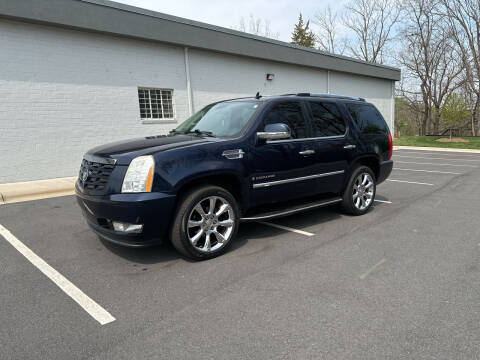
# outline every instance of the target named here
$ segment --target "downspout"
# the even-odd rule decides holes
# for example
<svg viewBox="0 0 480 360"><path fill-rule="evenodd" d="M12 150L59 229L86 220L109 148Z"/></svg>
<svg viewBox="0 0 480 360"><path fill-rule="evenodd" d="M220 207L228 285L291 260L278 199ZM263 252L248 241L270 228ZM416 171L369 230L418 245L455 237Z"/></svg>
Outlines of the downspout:
<svg viewBox="0 0 480 360"><path fill-rule="evenodd" d="M395 137L395 81L392 81L392 92L391 111L391 120L392 130L391 128L392 137Z"/></svg>
<svg viewBox="0 0 480 360"><path fill-rule="evenodd" d="M185 70L186 78L186 85L187 97L189 113L189 116L192 116L194 112L193 101L192 89L191 86L190 73L189 58L188 47L184 47Z"/></svg>
<svg viewBox="0 0 480 360"><path fill-rule="evenodd" d="M330 94L330 70L327 70L327 94Z"/></svg>

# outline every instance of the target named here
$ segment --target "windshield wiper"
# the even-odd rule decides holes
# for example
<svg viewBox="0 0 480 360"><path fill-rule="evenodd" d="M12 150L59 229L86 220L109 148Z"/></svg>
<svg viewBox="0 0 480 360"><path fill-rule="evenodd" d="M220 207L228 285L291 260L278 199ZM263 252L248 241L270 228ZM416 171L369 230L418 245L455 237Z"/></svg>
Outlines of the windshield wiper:
<svg viewBox="0 0 480 360"><path fill-rule="evenodd" d="M203 135L212 137L216 137L215 136L211 131L207 131L196 129L192 131L193 130L191 130L184 133L185 134L190 134Z"/></svg>

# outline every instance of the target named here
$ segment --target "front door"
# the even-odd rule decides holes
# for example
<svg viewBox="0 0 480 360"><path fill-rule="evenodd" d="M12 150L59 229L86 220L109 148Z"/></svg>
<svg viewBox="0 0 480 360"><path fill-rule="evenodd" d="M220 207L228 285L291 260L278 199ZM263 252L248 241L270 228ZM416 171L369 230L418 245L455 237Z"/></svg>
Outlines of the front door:
<svg viewBox="0 0 480 360"><path fill-rule="evenodd" d="M299 101L283 101L272 104L265 114L257 131L263 131L266 124L283 123L289 126L291 131L291 138L279 140L258 141L250 155L251 173L250 186L252 186L252 204L257 205L284 201L314 194L316 190L317 179L313 176L319 172L315 149L316 143L311 139L310 128L306 121L306 108L304 103Z"/></svg>

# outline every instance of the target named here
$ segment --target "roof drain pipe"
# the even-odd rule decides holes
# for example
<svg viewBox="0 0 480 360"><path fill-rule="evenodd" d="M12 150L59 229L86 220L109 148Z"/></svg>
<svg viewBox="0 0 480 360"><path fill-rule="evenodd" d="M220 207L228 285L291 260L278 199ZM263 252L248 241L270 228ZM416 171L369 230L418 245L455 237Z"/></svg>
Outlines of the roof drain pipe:
<svg viewBox="0 0 480 360"><path fill-rule="evenodd" d="M326 91L327 89L327 94L330 94L330 70L327 70L327 87Z"/></svg>
<svg viewBox="0 0 480 360"><path fill-rule="evenodd" d="M184 47L185 68L186 80L186 88L189 112L189 116L192 116L194 112L193 101L193 97L191 85L190 74L189 55L189 51L188 47Z"/></svg>

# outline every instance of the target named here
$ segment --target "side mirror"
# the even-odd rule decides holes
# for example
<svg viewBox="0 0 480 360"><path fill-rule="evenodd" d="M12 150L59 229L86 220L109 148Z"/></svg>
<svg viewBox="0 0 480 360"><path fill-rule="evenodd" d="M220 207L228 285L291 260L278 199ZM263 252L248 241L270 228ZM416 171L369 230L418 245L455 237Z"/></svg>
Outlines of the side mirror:
<svg viewBox="0 0 480 360"><path fill-rule="evenodd" d="M281 123L276 123L274 124L270 124L266 125L264 131L262 132L257 132L257 135L258 139L273 140L283 139L287 139L291 137L291 131L289 127L285 124Z"/></svg>

